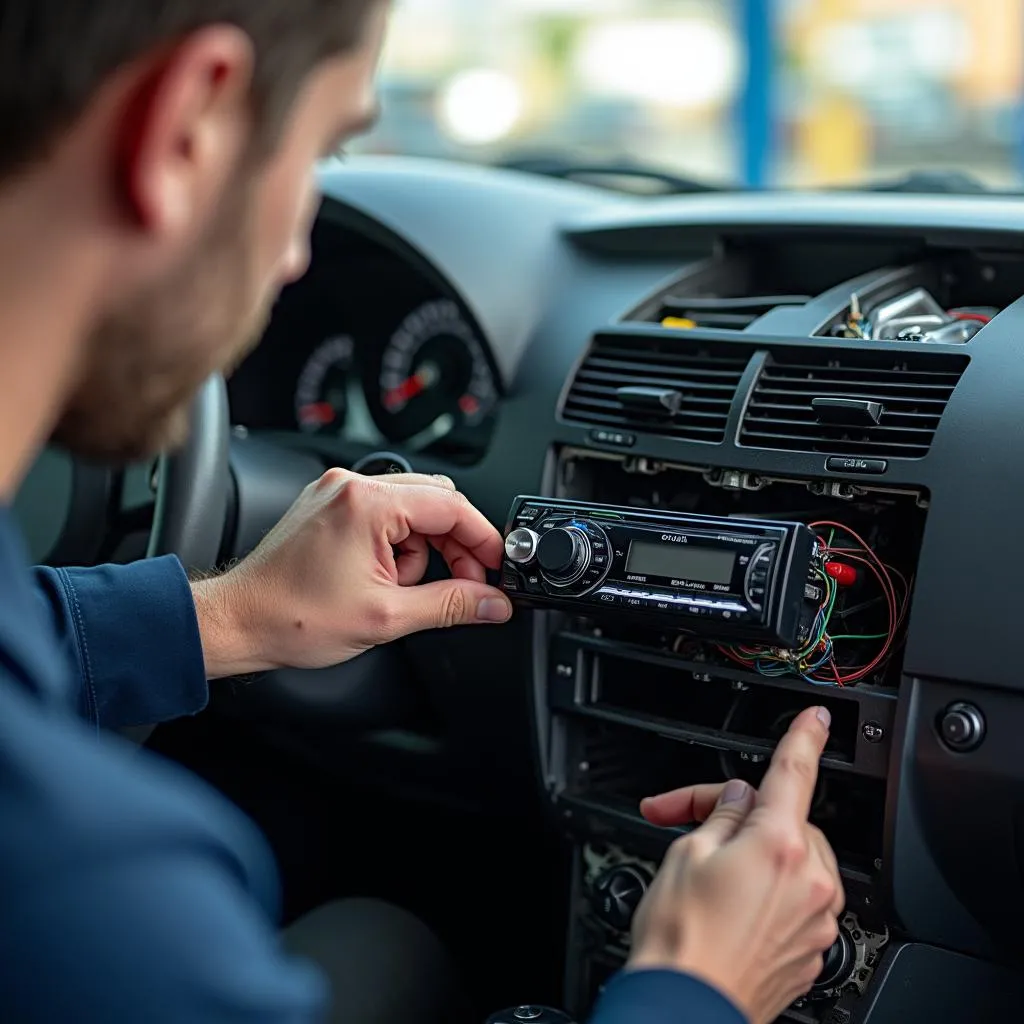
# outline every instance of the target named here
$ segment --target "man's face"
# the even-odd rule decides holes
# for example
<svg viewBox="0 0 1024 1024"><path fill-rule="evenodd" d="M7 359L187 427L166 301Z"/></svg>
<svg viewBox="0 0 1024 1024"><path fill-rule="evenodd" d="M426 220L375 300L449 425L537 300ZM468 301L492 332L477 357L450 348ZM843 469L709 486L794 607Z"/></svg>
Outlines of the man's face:
<svg viewBox="0 0 1024 1024"><path fill-rule="evenodd" d="M325 63L311 74L293 106L275 152L257 166L229 176L213 215L163 274L109 311L89 338L80 385L66 407L54 439L77 454L100 460L128 461L180 445L186 436L189 406L201 383L213 372L230 372L261 338L281 287L303 275L308 265L310 236L319 201L314 174L315 163L372 118L375 104L374 79L384 34L387 8L383 2L372 16L372 23L361 48Z"/></svg>

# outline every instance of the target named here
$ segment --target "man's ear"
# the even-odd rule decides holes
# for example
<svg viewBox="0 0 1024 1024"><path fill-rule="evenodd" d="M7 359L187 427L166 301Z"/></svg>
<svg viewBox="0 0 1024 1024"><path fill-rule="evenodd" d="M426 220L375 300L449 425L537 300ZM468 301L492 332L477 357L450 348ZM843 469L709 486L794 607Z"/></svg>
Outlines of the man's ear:
<svg viewBox="0 0 1024 1024"><path fill-rule="evenodd" d="M247 148L253 130L250 99L255 57L250 38L236 27L219 25L199 30L154 55L138 73L121 121L117 157L121 197L135 223L147 232L170 238L191 235L205 221Z"/></svg>

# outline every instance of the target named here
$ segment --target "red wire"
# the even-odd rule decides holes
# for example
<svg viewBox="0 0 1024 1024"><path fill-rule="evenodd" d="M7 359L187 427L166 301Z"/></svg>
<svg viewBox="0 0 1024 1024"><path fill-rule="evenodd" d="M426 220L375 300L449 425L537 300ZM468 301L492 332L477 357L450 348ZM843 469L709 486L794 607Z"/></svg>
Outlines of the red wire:
<svg viewBox="0 0 1024 1024"><path fill-rule="evenodd" d="M868 557L850 551L830 549L828 553L835 557L845 558L864 564L877 579L881 587L887 603L889 622L889 634L880 652L869 664L842 674L836 671L837 682L847 685L861 680L869 675L887 658L895 640L897 630L904 616L907 601L905 596L902 609L897 601L896 590L886 566L859 534L844 524L826 520L810 524L810 528L817 530L824 528L838 530L852 538ZM905 586L907 581L897 573Z"/></svg>
<svg viewBox="0 0 1024 1024"><path fill-rule="evenodd" d="M848 669L845 673L840 671L833 654L829 660L828 667L837 686L842 687L858 682L873 673L889 656L908 609L910 586L902 573L897 569L882 562L863 538L851 528L839 522L825 520L809 524L810 529L819 530L825 528L840 531L854 540L863 553L848 550L825 547L825 553L833 558L847 559L864 565L877 579L886 602L889 624L888 635L882 649L868 665ZM723 645L716 645L721 652L734 662L748 669L756 669L751 664ZM898 600L893 575L897 577L902 587L902 601ZM825 677L814 674L819 681L832 681ZM748 656L757 657L759 652L751 650ZM746 654L747 649L739 648Z"/></svg>
<svg viewBox="0 0 1024 1024"><path fill-rule="evenodd" d="M829 662L829 666L833 673L837 686L842 687L845 685L836 665L835 659L833 654Z"/></svg>
<svg viewBox="0 0 1024 1024"><path fill-rule="evenodd" d="M872 660L870 664L851 673L843 676L844 682L848 683L862 679L871 674L888 655L894 641L898 619L898 612L894 589L890 580L884 573L884 568L880 571L873 564L853 553L844 553L844 557L864 564L876 577L881 585L887 601L889 617L889 634L884 645L878 655Z"/></svg>

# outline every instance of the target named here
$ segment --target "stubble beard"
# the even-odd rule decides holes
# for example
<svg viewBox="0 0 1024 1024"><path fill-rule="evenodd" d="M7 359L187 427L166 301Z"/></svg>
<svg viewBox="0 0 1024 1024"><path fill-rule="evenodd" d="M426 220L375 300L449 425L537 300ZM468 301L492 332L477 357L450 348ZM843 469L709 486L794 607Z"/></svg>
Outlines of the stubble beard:
<svg viewBox="0 0 1024 1024"><path fill-rule="evenodd" d="M257 272L251 214L253 189L250 181L230 187L209 228L172 273L110 314L88 337L81 376L54 433L53 442L82 458L105 463L127 463L180 447L187 439L190 406L202 384L212 373L233 371L261 338L269 319L273 295L262 295Z"/></svg>

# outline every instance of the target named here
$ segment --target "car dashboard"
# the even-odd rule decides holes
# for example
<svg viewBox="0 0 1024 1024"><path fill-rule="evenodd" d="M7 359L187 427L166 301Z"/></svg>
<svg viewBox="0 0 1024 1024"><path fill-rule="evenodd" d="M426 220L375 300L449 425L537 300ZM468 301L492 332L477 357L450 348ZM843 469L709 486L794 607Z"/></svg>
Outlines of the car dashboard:
<svg viewBox="0 0 1024 1024"><path fill-rule="evenodd" d="M1024 567L1008 529L1024 501L1024 200L839 194L720 194L644 200L528 175L412 160L368 158L326 173L310 273L283 294L264 342L229 382L237 439L263 439L341 466L382 447L404 455L418 471L444 473L501 529L517 493L555 502L810 524L831 554L832 641L801 662L719 642L710 626L671 628L607 610L520 609L510 626L410 637L402 651L421 690L401 723L382 719L342 756L320 695L286 683L261 706L268 717L304 704L303 754L326 765L361 756L381 786L446 793L454 802L539 801L572 848L564 1004L581 1015L628 954L630 917L675 830L655 829L639 816L639 799L667 788L739 776L758 782L777 739L803 706L826 704L834 723L811 816L835 848L848 895L840 938L816 987L783 1018L808 1023L999 1019L1018 997L1019 920L1024 906L1024 762L1017 753L1024 723L1013 582ZM527 582L507 564L504 579L513 595Z"/></svg>

